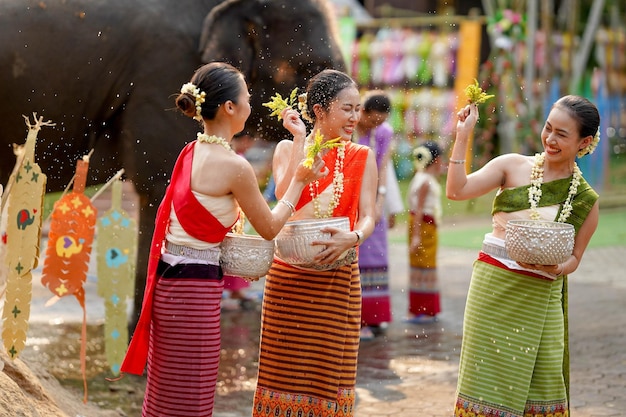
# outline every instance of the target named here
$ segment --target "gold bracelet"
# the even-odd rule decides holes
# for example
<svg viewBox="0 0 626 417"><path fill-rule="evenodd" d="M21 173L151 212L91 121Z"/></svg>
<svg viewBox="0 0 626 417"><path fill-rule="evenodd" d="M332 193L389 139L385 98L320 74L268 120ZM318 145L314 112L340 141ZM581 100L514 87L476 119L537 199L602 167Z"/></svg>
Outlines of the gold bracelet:
<svg viewBox="0 0 626 417"><path fill-rule="evenodd" d="M289 201L285 199L282 199L277 202L282 203L285 205L290 209L291 215L292 216L295 214L296 210L294 204Z"/></svg>
<svg viewBox="0 0 626 417"><path fill-rule="evenodd" d="M450 159L449 162L449 163L454 164L463 164L467 161L465 159L459 160L454 159Z"/></svg>

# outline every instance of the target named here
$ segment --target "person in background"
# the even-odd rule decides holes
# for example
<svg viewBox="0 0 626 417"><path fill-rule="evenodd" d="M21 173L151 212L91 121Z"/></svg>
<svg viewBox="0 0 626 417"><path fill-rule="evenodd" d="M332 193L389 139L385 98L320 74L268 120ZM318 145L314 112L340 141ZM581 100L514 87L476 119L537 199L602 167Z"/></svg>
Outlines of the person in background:
<svg viewBox="0 0 626 417"><path fill-rule="evenodd" d="M293 203L295 210L291 220L306 220L348 216L351 232L329 226L322 229L331 235L328 239L315 241L323 249L314 257L315 267L307 268L288 264L277 255L266 278L262 307L261 336L258 378L253 405L252 417L321 416L337 416L350 417L354 415L356 375L361 309L361 288L357 253L358 247L374 230L375 204L378 174L374 154L369 148L350 142L360 116L360 94L354 81L343 72L327 69L309 79L301 107L302 117L312 122L313 128L307 139L306 126L296 110L288 109L281 113L294 140L283 140L277 144L273 161L273 171L276 182L276 194L280 201L290 197L285 194L286 187L305 151L305 143L321 133L323 143L340 137L340 145L324 152L323 157L332 174L311 184Z"/></svg>
<svg viewBox="0 0 626 417"><path fill-rule="evenodd" d="M424 324L434 322L441 311L439 283L437 273L438 227L441 223L441 187L438 180L442 169L442 151L438 144L432 141L427 141L413 150L416 172L410 183L407 193L407 199L410 215L408 226L410 276L409 283L409 315L408 322L416 324Z"/></svg>
<svg viewBox="0 0 626 417"><path fill-rule="evenodd" d="M388 227L389 229L393 229L396 224L396 217L405 210L397 177L393 161L391 159L388 164L387 173L387 191L385 199L385 204L384 208L387 215Z"/></svg>
<svg viewBox="0 0 626 417"><path fill-rule="evenodd" d="M569 95L561 98L552 106L540 135L543 152L532 156L510 153L495 157L478 170L468 175L464 160L470 142L469 137L478 119L478 109L475 104L468 105L458 112L456 137L448 167L446 194L451 200L468 200L497 190L492 209L492 231L485 236L482 249L474 264L465 308L463 335L454 415L495 415L544 417L569 415L569 384L567 276L577 269L589 242L597 227L599 216L599 196L584 179L575 159L593 152L599 140L600 115L595 105L583 97ZM565 261L554 265L526 264L510 259L504 245L507 220L539 220L572 224L575 231L573 252Z"/></svg>
<svg viewBox="0 0 626 417"><path fill-rule="evenodd" d="M224 294L221 305L223 310L236 310L240 309L249 310L254 307L254 298L247 295L246 291L250 286L250 282L242 277L228 275L224 275ZM238 155L245 158L246 152L254 145L255 139L250 133L245 130L234 135L231 141L231 146L234 152Z"/></svg>
<svg viewBox="0 0 626 417"><path fill-rule="evenodd" d="M385 213L386 196L388 189L387 182L391 157L390 152L393 135L393 129L386 121L391 111L391 102L387 94L379 90L368 91L364 96L360 119L355 132L355 142L369 147L375 154L378 171L377 193L375 210L376 220L374 231L359 247L359 265L361 277L362 296L361 331L360 336L361 340L372 340L375 336L374 329L377 333L392 320L391 305L391 297L389 287L388 229L388 219Z"/></svg>
<svg viewBox="0 0 626 417"><path fill-rule="evenodd" d="M212 416L220 353L220 305L223 289L222 271L219 262L221 242L237 220L241 209L262 238L273 239L291 215L291 205L281 203L271 210L263 199L252 165L232 150L230 143L234 134L241 131L250 114L249 93L243 74L228 63L213 62L199 68L188 83L184 84L175 102L178 109L185 115L201 123L202 132L181 151L173 170L170 184L159 207L150 253L147 282L140 317L121 368L121 372L142 375L147 364L147 381L141 416ZM323 177L329 172L319 157L312 163L312 170L304 167L301 160L294 162L293 175L286 181L284 198L296 199L308 183Z"/></svg>

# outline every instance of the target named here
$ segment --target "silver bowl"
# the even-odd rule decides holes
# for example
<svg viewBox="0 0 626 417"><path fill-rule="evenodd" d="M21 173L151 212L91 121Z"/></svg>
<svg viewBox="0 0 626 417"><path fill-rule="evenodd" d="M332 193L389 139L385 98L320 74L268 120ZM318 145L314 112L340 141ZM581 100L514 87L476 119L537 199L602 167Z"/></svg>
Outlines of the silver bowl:
<svg viewBox="0 0 626 417"><path fill-rule="evenodd" d="M331 234L326 232L321 232L321 229L328 227L335 227L345 231L350 231L349 217L332 217L334 218L297 220L288 222L285 225L276 237L276 255L288 264L319 270L325 270L334 268L342 264L345 257L350 254L350 250L345 252L332 264L320 264L313 261L313 258L320 252L324 250L324 246L320 245L312 246L311 242L317 240L326 240L330 238Z"/></svg>
<svg viewBox="0 0 626 417"><path fill-rule="evenodd" d="M251 235L228 233L225 237L221 244L220 264L225 275L237 276L250 279L255 279L266 275L270 268L273 260L275 248L275 244L273 240L267 240L255 235Z"/></svg>
<svg viewBox="0 0 626 417"><path fill-rule="evenodd" d="M510 258L516 261L531 264L556 265L566 261L571 256L574 245L575 230L573 225L565 223L535 220L512 220L507 222L505 242L505 248Z"/></svg>

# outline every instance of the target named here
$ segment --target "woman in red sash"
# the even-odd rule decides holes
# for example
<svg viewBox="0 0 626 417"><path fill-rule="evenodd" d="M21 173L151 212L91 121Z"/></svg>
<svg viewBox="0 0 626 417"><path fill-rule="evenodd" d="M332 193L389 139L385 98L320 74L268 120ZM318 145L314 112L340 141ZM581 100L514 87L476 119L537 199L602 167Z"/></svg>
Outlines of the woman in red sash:
<svg viewBox="0 0 626 417"><path fill-rule="evenodd" d="M279 204L271 211L259 190L255 172L249 162L235 153L229 145L233 135L242 130L250 113L249 94L243 75L236 68L224 63L210 63L200 68L182 88L176 100L177 106L184 114L202 123L203 131L183 149L176 162L169 186L158 210L148 269L148 275L141 315L122 366L122 372L142 375L147 362L147 383L141 416L203 417L212 415L220 349L220 303L223 287L222 272L219 265L220 243L238 218L240 207L258 233L265 239L273 239L294 210L290 204ZM295 201L307 183L329 172L318 157L310 170L297 163L284 196L286 201Z"/></svg>
<svg viewBox="0 0 626 417"><path fill-rule="evenodd" d="M253 416L354 416L356 370L360 331L361 293L358 258L347 256L330 270L306 269L291 265L276 257L266 278L263 305L258 383L254 399ZM309 81L302 115L314 124L308 141L321 133L324 141L340 138L340 146L331 149L322 157L332 174L309 185L297 200L294 220L344 216L350 219L351 232L329 227L330 240L316 242L325 248L313 259L318 264L331 264L349 249L356 255L356 247L373 232L375 221L375 205L378 177L374 153L367 147L353 143L351 139L360 116L360 94L354 81L344 73L332 70L324 70ZM293 122L286 125L295 138L278 143L274 156L273 171L276 182L276 195L283 198L295 168L304 155L303 143L306 135L306 127L296 110L286 110L282 116Z"/></svg>

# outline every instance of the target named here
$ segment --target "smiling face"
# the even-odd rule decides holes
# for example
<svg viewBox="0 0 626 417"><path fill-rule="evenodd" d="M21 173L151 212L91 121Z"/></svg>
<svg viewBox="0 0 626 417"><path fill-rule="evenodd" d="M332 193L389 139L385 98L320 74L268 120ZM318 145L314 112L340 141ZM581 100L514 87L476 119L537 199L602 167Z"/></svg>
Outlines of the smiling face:
<svg viewBox="0 0 626 417"><path fill-rule="evenodd" d="M554 107L549 114L541 133L542 142L547 156L573 160L579 150L586 147L592 137L581 138L579 132L579 127L577 121L567 110L558 107Z"/></svg>
<svg viewBox="0 0 626 417"><path fill-rule="evenodd" d="M324 110L320 105L315 105L316 117L317 120L316 127L320 129L326 140L340 137L346 141L350 140L358 122L359 122L361 105L360 102L360 95L358 89L354 86L350 86L340 91L336 98L330 102L328 110Z"/></svg>

